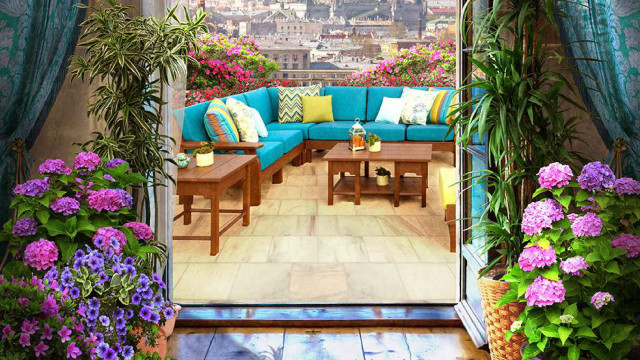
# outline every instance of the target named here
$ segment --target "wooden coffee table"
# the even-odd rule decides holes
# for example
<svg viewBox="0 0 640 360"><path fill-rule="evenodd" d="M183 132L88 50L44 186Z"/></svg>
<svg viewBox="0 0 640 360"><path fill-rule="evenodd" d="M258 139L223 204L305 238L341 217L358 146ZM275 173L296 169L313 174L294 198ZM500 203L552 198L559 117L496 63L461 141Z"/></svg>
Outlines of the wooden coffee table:
<svg viewBox="0 0 640 360"><path fill-rule="evenodd" d="M219 253L219 237L239 220L243 220L242 225L247 226L250 222L250 168L257 165L257 155L231 155L215 154L215 164L207 167L197 167L194 158L185 169L178 169L177 195L180 199L180 203L184 206L183 211L174 217L174 221L184 216L184 224L188 226L191 222L191 212L210 212L211 218L211 236L174 236L173 240L210 240L210 255L213 256ZM219 201L222 194L230 187L242 181L243 201L242 209L236 210L220 209ZM192 208L194 194L211 198L211 209ZM219 213L234 213L238 215L220 230Z"/></svg>
<svg viewBox="0 0 640 360"><path fill-rule="evenodd" d="M428 165L432 157L432 144L393 143L383 142L381 151L372 153L367 150L353 152L346 143L337 143L322 159L328 162L328 204L333 205L333 195L355 195L355 204L359 206L361 194L393 194L395 207L399 207L399 196L422 196L422 207L426 207L426 190L428 186ZM394 162L394 177L390 179L389 186L377 186L375 177L369 177L369 165L370 161L389 162ZM405 173L416 173L419 177L404 177ZM340 178L335 185L333 175L340 173ZM361 165L364 161L364 176L361 176ZM346 172L355 176L345 176Z"/></svg>

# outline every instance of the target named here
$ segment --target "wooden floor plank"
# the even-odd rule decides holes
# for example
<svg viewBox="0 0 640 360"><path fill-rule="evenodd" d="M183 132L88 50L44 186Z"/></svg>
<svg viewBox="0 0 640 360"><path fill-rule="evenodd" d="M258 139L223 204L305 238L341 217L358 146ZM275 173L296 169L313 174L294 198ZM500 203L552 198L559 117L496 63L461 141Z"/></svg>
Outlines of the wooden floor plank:
<svg viewBox="0 0 640 360"><path fill-rule="evenodd" d="M411 357L408 345L403 330L396 328L360 328L364 356L366 360L407 360Z"/></svg>
<svg viewBox="0 0 640 360"><path fill-rule="evenodd" d="M207 354L206 360L278 360L282 359L283 344L285 332L283 328L218 328L215 337Z"/></svg>
<svg viewBox="0 0 640 360"><path fill-rule="evenodd" d="M364 360L359 332L357 328L332 328L306 329L297 328L286 330L285 336L283 360Z"/></svg>
<svg viewBox="0 0 640 360"><path fill-rule="evenodd" d="M476 349L468 335L464 329L456 328L404 328L404 332L411 355L410 360L485 360L489 359L488 354L483 351Z"/></svg>
<svg viewBox="0 0 640 360"><path fill-rule="evenodd" d="M168 351L167 355L172 359L177 360L187 359L200 360L204 360L215 334L216 329L206 328L176 328L168 341Z"/></svg>

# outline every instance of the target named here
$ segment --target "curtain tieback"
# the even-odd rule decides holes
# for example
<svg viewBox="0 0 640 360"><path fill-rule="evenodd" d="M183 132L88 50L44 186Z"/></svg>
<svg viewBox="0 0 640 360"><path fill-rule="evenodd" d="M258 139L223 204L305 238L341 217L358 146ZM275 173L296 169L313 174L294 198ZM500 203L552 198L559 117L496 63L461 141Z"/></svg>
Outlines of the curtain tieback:
<svg viewBox="0 0 640 360"><path fill-rule="evenodd" d="M611 157L609 163L610 166L613 167L615 175L618 178L622 177L622 158L623 154L627 149L628 145L627 141L622 138L617 138L613 143Z"/></svg>

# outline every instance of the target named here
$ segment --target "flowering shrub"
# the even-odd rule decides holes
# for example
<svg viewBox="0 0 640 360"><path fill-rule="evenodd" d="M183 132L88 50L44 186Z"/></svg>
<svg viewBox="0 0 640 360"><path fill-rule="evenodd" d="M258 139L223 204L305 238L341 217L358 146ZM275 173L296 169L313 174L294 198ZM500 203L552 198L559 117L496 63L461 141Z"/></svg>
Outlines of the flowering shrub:
<svg viewBox="0 0 640 360"><path fill-rule="evenodd" d="M3 268L3 273L15 276L30 276L32 272L43 272L58 264L64 264L71 258L76 250L90 244L99 248L107 254L124 254L140 260L148 258L147 254L159 254L150 229L141 225L127 226L122 224L132 224L136 217L133 208L133 197L124 189L147 182L143 176L128 171L128 164L120 159L112 159L106 162L94 153L81 151L70 168L60 159L48 159L39 166L40 177L16 186L14 190L15 197L10 206L17 210L17 220L7 222L0 236L0 240L7 242L14 259Z"/></svg>
<svg viewBox="0 0 640 360"><path fill-rule="evenodd" d="M498 305L515 301L526 302L525 310L507 333L508 339L516 332L523 332L529 343L524 354L526 359L543 352L550 358L574 360L581 358L606 359L623 359L630 350L640 331L637 321L640 311L638 300L640 296L640 239L636 226L640 220L640 182L629 178L617 179L607 165L595 162L585 165L576 180L570 168L557 162L539 170L538 181L541 186L535 193L535 197L545 195L551 197L528 204L523 216L522 229L526 246L517 263L503 279L511 283L511 288Z"/></svg>
<svg viewBox="0 0 640 360"><path fill-rule="evenodd" d="M99 358L107 360L118 359L132 359L140 341L148 341L153 347L159 334L159 327L175 315L170 303L166 301L160 293L160 289L167 289L160 275L154 274L149 276L136 268L134 258L124 257L114 251L101 251L87 246L86 250L78 249L71 260L71 266L67 266L59 271L54 267L44 276L51 281L59 284L61 290L77 301L79 315L96 344L95 355Z"/></svg>
<svg viewBox="0 0 640 360"><path fill-rule="evenodd" d="M81 316L76 312L77 308L75 301L71 299L68 292L60 292L57 282L44 281L35 277L28 281L15 279L11 281L6 280L4 276L0 275L0 293L2 297L0 301L0 353L3 359L90 359L97 344L95 337L89 336Z"/></svg>
<svg viewBox="0 0 640 360"><path fill-rule="evenodd" d="M186 95L186 106L190 106L196 104L212 100L216 98L221 98L250 91L264 87L289 87L296 86L296 83L287 80L261 79L251 79L247 81L228 86L216 86L207 88L187 90Z"/></svg>
<svg viewBox="0 0 640 360"><path fill-rule="evenodd" d="M423 86L446 87L455 85L455 74L456 54L455 43L448 41L426 45L420 44L401 51L394 57L379 62L374 68L362 70L353 74L344 84L350 86Z"/></svg>

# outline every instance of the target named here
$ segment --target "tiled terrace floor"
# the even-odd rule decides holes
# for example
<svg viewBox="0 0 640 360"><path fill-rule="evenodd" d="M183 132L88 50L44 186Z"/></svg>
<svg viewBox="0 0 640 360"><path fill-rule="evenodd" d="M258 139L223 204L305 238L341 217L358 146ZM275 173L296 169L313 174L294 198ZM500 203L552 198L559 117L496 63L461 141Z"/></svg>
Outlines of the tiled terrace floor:
<svg viewBox="0 0 640 360"><path fill-rule="evenodd" d="M421 209L419 197L401 197L400 207L394 209L391 197L363 195L361 205L355 206L352 197L336 195L333 206L327 206L327 164L321 160L324 153L314 153L313 162L299 167L286 166L284 184L273 185L268 182L262 188L262 205L251 208L251 224L244 228L238 222L221 239L221 250L217 256L209 257L209 241L174 241L174 300L184 302L307 303L338 302L342 303L451 302L455 301L455 255L448 251L448 233L439 199L438 169L452 166L452 154L436 152L429 168L429 183L427 207ZM186 227L179 219L174 225L174 235L209 235L209 213L194 213L192 223ZM241 208L241 194L233 189L224 198L221 208ZM194 207L209 207L209 200L196 197ZM371 171L380 164L372 162ZM391 170L393 164L382 164Z"/></svg>

